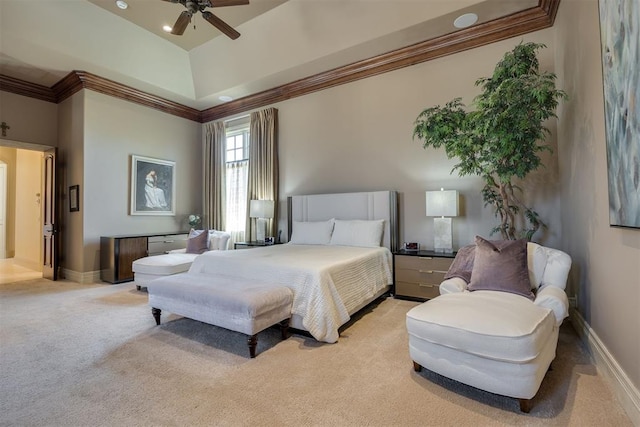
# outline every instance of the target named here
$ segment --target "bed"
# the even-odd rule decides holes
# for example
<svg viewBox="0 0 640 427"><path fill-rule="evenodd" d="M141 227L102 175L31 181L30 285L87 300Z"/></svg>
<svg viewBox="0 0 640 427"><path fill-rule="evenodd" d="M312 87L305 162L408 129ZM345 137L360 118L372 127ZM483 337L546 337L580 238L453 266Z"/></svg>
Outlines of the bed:
<svg viewBox="0 0 640 427"><path fill-rule="evenodd" d="M251 280L276 286L286 286L293 291L291 327L309 332L316 340L332 343L339 339L338 329L349 320L351 315L386 293L393 282L392 255L398 244L397 211L397 194L392 191L368 192L293 196L288 199L288 243L244 250L207 252L197 257L186 275L204 284L213 277L220 276L245 282ZM180 278L180 274L162 280L173 280L179 286ZM153 294L148 296L153 307ZM188 317L188 313L175 313Z"/></svg>

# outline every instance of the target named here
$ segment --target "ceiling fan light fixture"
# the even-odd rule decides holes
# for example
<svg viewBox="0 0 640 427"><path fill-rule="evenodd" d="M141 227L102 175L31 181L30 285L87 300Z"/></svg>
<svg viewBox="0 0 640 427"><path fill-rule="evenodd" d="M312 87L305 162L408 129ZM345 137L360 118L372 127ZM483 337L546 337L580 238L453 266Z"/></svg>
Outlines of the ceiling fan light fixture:
<svg viewBox="0 0 640 427"><path fill-rule="evenodd" d="M168 25L164 25L162 28L164 32L170 33L172 30L172 26Z"/></svg>
<svg viewBox="0 0 640 427"><path fill-rule="evenodd" d="M129 6L127 2L123 0L116 0L115 3L118 8L124 10L126 10L128 7Z"/></svg>
<svg viewBox="0 0 640 427"><path fill-rule="evenodd" d="M237 39L241 34L217 16L205 8L213 8L218 7L231 6L248 5L251 0L164 0L165 2L178 3L187 8L179 16L171 31L171 34L178 35L182 35L194 16L199 12L206 21L228 37L233 40Z"/></svg>
<svg viewBox="0 0 640 427"><path fill-rule="evenodd" d="M454 26L457 28L466 28L474 24L478 21L478 15L474 13L467 13L457 17L454 21Z"/></svg>

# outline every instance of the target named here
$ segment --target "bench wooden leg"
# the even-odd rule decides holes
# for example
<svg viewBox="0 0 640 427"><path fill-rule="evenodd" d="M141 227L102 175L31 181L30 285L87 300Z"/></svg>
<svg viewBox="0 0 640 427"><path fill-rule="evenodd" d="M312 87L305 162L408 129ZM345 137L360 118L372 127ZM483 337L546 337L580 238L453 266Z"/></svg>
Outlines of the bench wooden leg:
<svg viewBox="0 0 640 427"><path fill-rule="evenodd" d="M422 366L416 362L414 360L413 362L413 368L415 372L420 372L422 370Z"/></svg>
<svg viewBox="0 0 640 427"><path fill-rule="evenodd" d="M532 399L519 399L520 408L521 412L528 413L529 413L532 408Z"/></svg>
<svg viewBox="0 0 640 427"><path fill-rule="evenodd" d="M160 325L161 310L157 308L151 308L152 314L155 320L157 325Z"/></svg>
<svg viewBox="0 0 640 427"><path fill-rule="evenodd" d="M289 334L289 325L290 319L286 319L280 322L282 340L286 340L288 338Z"/></svg>
<svg viewBox="0 0 640 427"><path fill-rule="evenodd" d="M248 339L248 344L250 352L250 357L255 359L256 353L257 339L257 335L253 334L255 335L251 335Z"/></svg>

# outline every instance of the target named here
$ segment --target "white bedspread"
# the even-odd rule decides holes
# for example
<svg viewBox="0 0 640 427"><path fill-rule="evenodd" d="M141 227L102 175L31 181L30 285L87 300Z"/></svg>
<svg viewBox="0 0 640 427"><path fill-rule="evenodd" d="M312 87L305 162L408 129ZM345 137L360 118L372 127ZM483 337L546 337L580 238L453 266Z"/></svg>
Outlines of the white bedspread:
<svg viewBox="0 0 640 427"><path fill-rule="evenodd" d="M284 244L243 250L206 252L194 260L189 273L233 276L286 286L293 290L294 294L292 313L300 316L304 327L317 340L333 343L338 340L338 328L350 319L349 311L363 302L371 299L392 282L392 254L386 247L370 248L345 246L303 245Z"/></svg>

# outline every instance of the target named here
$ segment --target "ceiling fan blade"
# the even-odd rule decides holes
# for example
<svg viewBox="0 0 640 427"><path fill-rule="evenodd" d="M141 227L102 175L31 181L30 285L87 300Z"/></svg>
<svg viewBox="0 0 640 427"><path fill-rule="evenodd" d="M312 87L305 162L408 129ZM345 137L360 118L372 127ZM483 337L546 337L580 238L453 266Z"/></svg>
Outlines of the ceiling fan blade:
<svg viewBox="0 0 640 427"><path fill-rule="evenodd" d="M218 29L223 33L233 40L237 39L241 34L234 29L212 13L205 10L202 14L205 20Z"/></svg>
<svg viewBox="0 0 640 427"><path fill-rule="evenodd" d="M164 1L174 3L179 3L179 0L162 0Z"/></svg>
<svg viewBox="0 0 640 427"><path fill-rule="evenodd" d="M183 11L178 18L172 29L171 34L178 35L182 35L184 32L191 19L192 15L189 11Z"/></svg>
<svg viewBox="0 0 640 427"><path fill-rule="evenodd" d="M219 7L232 6L243 5L247 5L249 4L249 0L210 0L211 7ZM172 1L170 0L164 0L167 1Z"/></svg>

